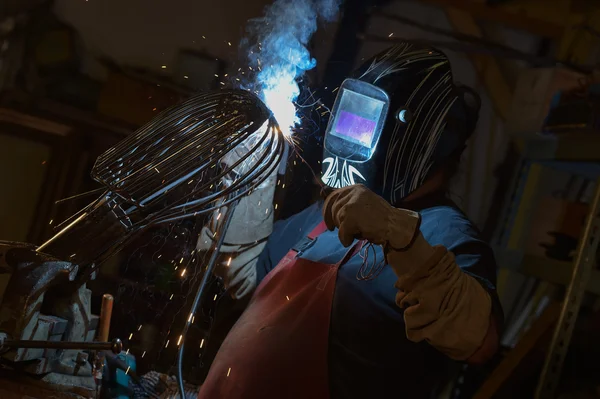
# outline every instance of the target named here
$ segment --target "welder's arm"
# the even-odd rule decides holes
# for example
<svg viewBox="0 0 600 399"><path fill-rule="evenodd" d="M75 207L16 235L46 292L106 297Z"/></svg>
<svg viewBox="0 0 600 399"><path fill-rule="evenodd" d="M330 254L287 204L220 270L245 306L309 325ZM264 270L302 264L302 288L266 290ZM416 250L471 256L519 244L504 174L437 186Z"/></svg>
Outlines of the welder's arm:
<svg viewBox="0 0 600 399"><path fill-rule="evenodd" d="M242 299L250 297L256 288L257 282L256 265L259 256L266 245L268 236L271 234L273 225L273 214L272 203L276 185L277 175L275 170L272 175L257 189L251 194L242 198L234 209L231 221L225 237L215 274L224 279L225 287L233 298ZM218 222L227 210L225 206L214 213L208 226L204 226L198 240L197 250L202 251L209 250L214 243L216 227Z"/></svg>
<svg viewBox="0 0 600 399"><path fill-rule="evenodd" d="M455 262L454 255L441 246L432 246L424 239L419 229L420 218L416 212L392 207L389 203L363 186L350 186L336 191L326 199L323 210L325 223L331 229L338 227L341 242L348 247L356 237L384 246L387 263L391 266L398 278L396 286L399 290L396 299L397 304L403 308L408 340L416 342L424 340L453 359L482 363L495 353L497 342L495 327L492 321L491 300L490 295L475 278L463 272Z"/></svg>

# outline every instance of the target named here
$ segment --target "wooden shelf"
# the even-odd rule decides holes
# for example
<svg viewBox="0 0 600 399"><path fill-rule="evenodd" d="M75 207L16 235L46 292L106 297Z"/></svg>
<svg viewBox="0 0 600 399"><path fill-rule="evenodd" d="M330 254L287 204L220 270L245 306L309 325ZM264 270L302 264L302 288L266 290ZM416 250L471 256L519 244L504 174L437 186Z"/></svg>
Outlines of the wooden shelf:
<svg viewBox="0 0 600 399"><path fill-rule="evenodd" d="M521 262L516 264L499 261L500 267L521 273L525 275L541 279L554 284L566 285L570 282L573 270L573 266L571 262L558 261L553 259L540 257L526 254L523 257ZM587 284L586 290L600 296L600 270L593 270L590 278Z"/></svg>

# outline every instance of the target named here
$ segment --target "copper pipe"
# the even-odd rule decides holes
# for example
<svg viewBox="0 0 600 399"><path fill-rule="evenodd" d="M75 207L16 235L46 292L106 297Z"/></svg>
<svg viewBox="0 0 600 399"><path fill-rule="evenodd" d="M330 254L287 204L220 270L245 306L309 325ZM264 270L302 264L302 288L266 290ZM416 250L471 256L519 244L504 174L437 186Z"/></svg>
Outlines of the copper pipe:
<svg viewBox="0 0 600 399"><path fill-rule="evenodd" d="M104 294L102 299L101 312L100 316L98 333L97 338L98 341L104 342L108 341L112 311L114 299L112 295L108 294Z"/></svg>

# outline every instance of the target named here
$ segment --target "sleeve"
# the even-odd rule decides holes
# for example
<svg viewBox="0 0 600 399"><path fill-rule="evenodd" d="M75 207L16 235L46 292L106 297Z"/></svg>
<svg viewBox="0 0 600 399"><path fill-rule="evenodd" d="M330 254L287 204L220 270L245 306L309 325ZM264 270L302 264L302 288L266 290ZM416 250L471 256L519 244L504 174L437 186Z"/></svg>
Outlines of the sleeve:
<svg viewBox="0 0 600 399"><path fill-rule="evenodd" d="M273 229L273 207L272 202L275 189L276 173L274 172L263 184L263 186L247 196L242 198L234 209L231 221L222 246L215 270L215 274L223 279L226 288L234 299L241 299L250 297L257 285L256 265L261 254ZM223 213L227 212L227 207L223 207L214 212L208 225L203 227L197 243L197 251L209 251L214 242L216 227Z"/></svg>
<svg viewBox="0 0 600 399"><path fill-rule="evenodd" d="M416 342L425 341L453 359L477 363L484 362L495 353L498 343L498 329L501 324L502 315L495 289L495 278L496 268L491 249L481 241L467 219L446 209L438 215L429 215L421 227L422 232L409 250L402 252L393 252L388 255L389 262L398 277L396 303L404 309L407 339Z"/></svg>

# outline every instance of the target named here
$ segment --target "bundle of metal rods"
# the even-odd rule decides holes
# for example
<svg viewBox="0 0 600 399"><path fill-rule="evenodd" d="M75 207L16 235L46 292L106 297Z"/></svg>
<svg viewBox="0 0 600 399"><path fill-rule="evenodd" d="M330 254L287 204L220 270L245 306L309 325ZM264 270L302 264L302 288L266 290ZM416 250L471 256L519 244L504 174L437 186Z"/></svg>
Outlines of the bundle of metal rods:
<svg viewBox="0 0 600 399"><path fill-rule="evenodd" d="M196 96L174 107L163 112L133 135L99 157L92 172L93 177L132 205L125 209L128 216L135 212L142 212L145 217L133 217L139 228L147 224L173 221L193 214L204 213L215 209L214 203L219 199L228 198L226 203L219 202L219 207L235 201L260 185L276 169L284 149L284 140L274 120L262 102L250 92L239 90L224 90ZM236 160L232 162L222 162L227 158ZM238 156L232 157L234 150Z"/></svg>
<svg viewBox="0 0 600 399"><path fill-rule="evenodd" d="M94 269L86 266L100 263L120 249L135 235L152 225L172 222L207 213L231 204L259 187L278 167L285 150L285 139L271 113L257 96L245 90L222 90L197 95L160 113L154 119L98 158L92 172L92 177L103 185L106 191L96 200L58 226L61 230L36 250L79 265L80 271L87 270L82 279L84 282Z"/></svg>

